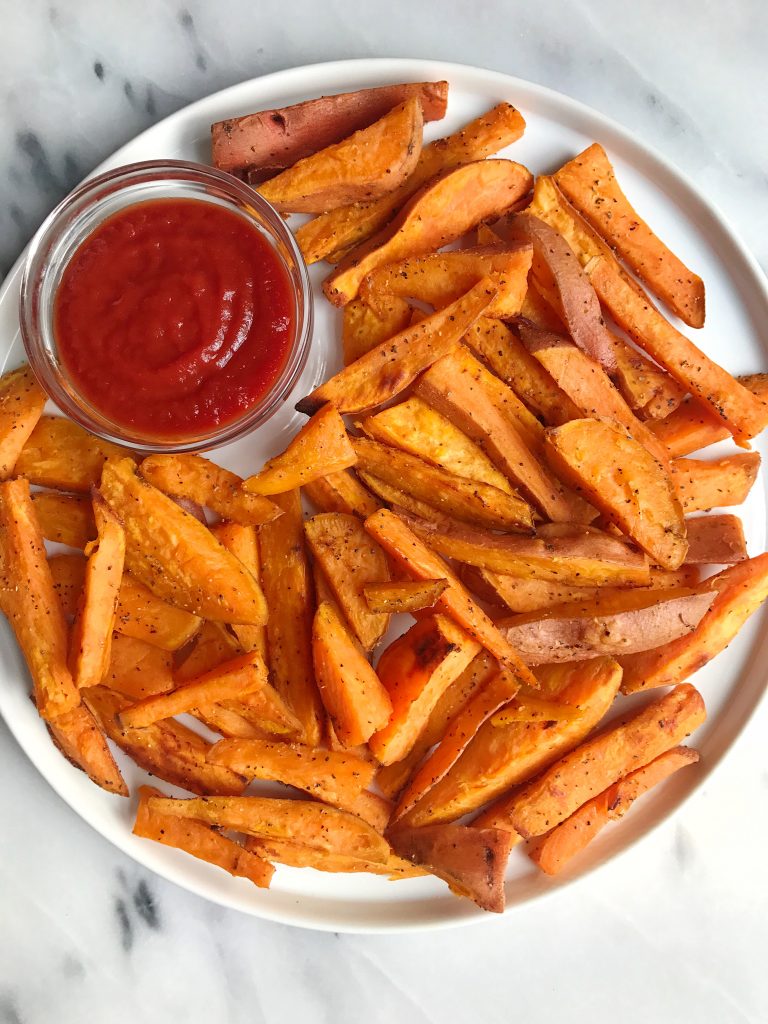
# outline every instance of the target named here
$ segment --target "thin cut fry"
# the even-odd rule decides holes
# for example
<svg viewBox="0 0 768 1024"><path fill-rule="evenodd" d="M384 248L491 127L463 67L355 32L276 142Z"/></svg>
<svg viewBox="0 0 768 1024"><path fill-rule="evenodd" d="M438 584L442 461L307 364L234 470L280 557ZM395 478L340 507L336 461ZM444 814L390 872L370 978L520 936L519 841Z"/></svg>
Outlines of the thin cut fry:
<svg viewBox="0 0 768 1024"><path fill-rule="evenodd" d="M0 480L5 480L11 475L21 452L28 440L42 413L47 397L38 384L30 367L24 366L4 374L0 379Z"/></svg>
<svg viewBox="0 0 768 1024"><path fill-rule="evenodd" d="M417 611L433 607L439 597L449 584L445 579L417 581L399 581L387 583L371 583L363 586L363 594L370 610L374 612L390 613L394 614Z"/></svg>

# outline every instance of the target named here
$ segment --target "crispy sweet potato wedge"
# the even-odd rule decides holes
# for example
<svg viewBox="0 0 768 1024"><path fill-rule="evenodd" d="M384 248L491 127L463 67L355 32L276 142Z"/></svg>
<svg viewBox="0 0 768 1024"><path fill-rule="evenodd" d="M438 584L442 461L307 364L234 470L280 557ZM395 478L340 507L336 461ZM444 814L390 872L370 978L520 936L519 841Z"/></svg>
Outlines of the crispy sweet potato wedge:
<svg viewBox="0 0 768 1024"><path fill-rule="evenodd" d="M360 298L354 299L344 307L342 325L342 347L345 367L349 365L376 346L400 333L408 327L411 321L411 307L403 300L393 295L380 298L376 312Z"/></svg>
<svg viewBox="0 0 768 1024"><path fill-rule="evenodd" d="M58 598L63 613L66 619L71 621L76 613L83 587L85 575L86 559L82 554L62 554L54 556L49 559L49 564L54 590Z"/></svg>
<svg viewBox="0 0 768 1024"><path fill-rule="evenodd" d="M363 872L389 876L390 880L424 876L428 873L422 869L399 857L391 850L386 863L376 863L357 857L330 854L298 843L275 840L258 840L248 836L245 840L245 847L270 861L298 868L312 868L320 871L334 873L358 873Z"/></svg>
<svg viewBox="0 0 768 1024"><path fill-rule="evenodd" d="M494 298L495 289L489 280L484 279L456 302L388 340L381 343L319 387L296 405L299 411L312 414L329 401L342 413L361 412L382 404L398 395L428 366L458 345L463 334Z"/></svg>
<svg viewBox="0 0 768 1024"><path fill-rule="evenodd" d="M420 518L428 522L442 523L446 522L446 516L431 505L396 487L372 475L361 471L359 475L365 486L388 506L398 512L404 511Z"/></svg>
<svg viewBox="0 0 768 1024"><path fill-rule="evenodd" d="M674 460L672 464L672 477L677 494L684 510L688 514L714 507L740 505L745 501L756 479L761 463L760 453L754 452L745 452L709 461L684 458Z"/></svg>
<svg viewBox="0 0 768 1024"><path fill-rule="evenodd" d="M129 791L108 746L107 742L94 717L85 705L80 704L73 709L58 716L46 725L55 745L69 762L86 773L92 781L106 791L122 796L129 796Z"/></svg>
<svg viewBox="0 0 768 1024"><path fill-rule="evenodd" d="M130 453L125 449L99 439L87 432L72 421L60 416L41 416L18 457L14 471L16 476L25 476L31 484L66 491L89 493L91 487L99 485L103 465L107 459L125 459Z"/></svg>
<svg viewBox="0 0 768 1024"><path fill-rule="evenodd" d="M236 523L222 522L211 526L211 531L218 541L239 560L259 583L261 577L259 547L255 528ZM232 629L244 652L257 651L266 659L266 628L262 625L243 625L233 624Z"/></svg>
<svg viewBox="0 0 768 1024"><path fill-rule="evenodd" d="M341 141L303 158L259 187L258 191L279 212L321 213L352 203L372 201L397 189L414 170L421 151L423 123L421 103L417 96L411 96L370 125L355 132Z"/></svg>
<svg viewBox="0 0 768 1024"><path fill-rule="evenodd" d="M744 560L748 557L742 521L738 516L726 514L719 515L692 517L686 521L689 546L685 561L689 564L732 564Z"/></svg>
<svg viewBox="0 0 768 1024"><path fill-rule="evenodd" d="M387 559L383 551L367 532L359 518L338 513L323 513L308 520L304 525L308 545L316 562L320 566L334 596L346 618L365 650L372 650L389 627L389 615L370 611L362 591L365 584L389 581L390 575Z"/></svg>
<svg viewBox="0 0 768 1024"><path fill-rule="evenodd" d="M542 835L566 819L587 801L633 770L639 764L646 764L678 744L705 720L706 712L701 695L689 684L683 684L625 720L579 746L551 765L544 773L517 792L495 811L495 827L513 830L525 838Z"/></svg>
<svg viewBox="0 0 768 1024"><path fill-rule="evenodd" d="M176 666L174 677L177 684L183 684L219 666L244 652L234 634L227 626L220 622L206 621L200 628L191 647L182 652L182 659Z"/></svg>
<svg viewBox="0 0 768 1024"><path fill-rule="evenodd" d="M131 729L120 726L118 715L130 706L130 699L102 685L82 691L83 700L107 736L129 755L140 767L162 780L201 795L216 794L240 794L247 782L225 767L206 762L206 754L211 745L195 732L172 720L165 721L140 729Z"/></svg>
<svg viewBox="0 0 768 1024"><path fill-rule="evenodd" d="M306 262L310 264L357 245L384 227L411 197L426 183L441 173L468 163L481 160L499 151L515 141L524 133L525 122L519 112L509 103L501 103L454 134L429 144L423 148L413 174L397 191L372 203L345 207L316 218L298 230L297 239Z"/></svg>
<svg viewBox="0 0 768 1024"><path fill-rule="evenodd" d="M495 727L503 727L513 723L524 722L547 722L574 721L580 716L581 712L578 708L525 693L514 699L500 710L493 714L490 720Z"/></svg>
<svg viewBox="0 0 768 1024"><path fill-rule="evenodd" d="M334 305L342 306L356 297L362 281L368 274L388 263L433 251L464 235L480 221L500 216L529 192L534 180L528 169L512 161L490 159L467 164L444 173L415 193L390 224L367 242L353 249L341 262L323 284L324 293Z"/></svg>
<svg viewBox="0 0 768 1024"><path fill-rule="evenodd" d="M394 107L415 96L419 99L424 121L440 120L445 114L448 96L448 82L431 82L398 84L321 97L286 107L258 112L218 122L211 126L213 163L217 167L228 172L241 172L251 169L264 172L261 180L328 146L335 144L353 133L372 125Z"/></svg>
<svg viewBox="0 0 768 1024"><path fill-rule="evenodd" d="M356 457L342 419L337 409L331 404L327 404L314 414L289 444L286 450L268 461L259 473L246 479L242 486L246 492L259 494L275 494L303 486L315 479L339 472L355 464Z"/></svg>
<svg viewBox="0 0 768 1024"><path fill-rule="evenodd" d="M164 794L154 787L140 786L139 799L133 831L134 835L173 847L223 869L233 876L247 879L260 888L268 888L274 872L273 866L255 851L249 850L223 835L215 829L196 820L163 813L150 808L149 801L153 798L163 798Z"/></svg>
<svg viewBox="0 0 768 1024"><path fill-rule="evenodd" d="M24 366L0 376L0 480L6 480L12 473L22 450L27 442L42 414L47 397L38 384L30 367Z"/></svg>
<svg viewBox="0 0 768 1024"><path fill-rule="evenodd" d="M439 598L436 606L457 622L472 637L525 681L534 686L536 681L511 645L506 642L487 615L472 598L442 558L421 541L402 519L388 510L382 509L365 521L365 527L391 557L415 579L447 579L448 585Z"/></svg>
<svg viewBox="0 0 768 1024"><path fill-rule="evenodd" d="M45 539L83 550L88 543L96 538L96 528L90 499L83 495L64 494L56 492L41 491L31 495L39 524Z"/></svg>
<svg viewBox="0 0 768 1024"><path fill-rule="evenodd" d="M392 702L393 713L388 723L369 738L369 747L380 764L390 764L405 757L413 746L439 699L479 652L480 645L445 616L438 615L420 620L386 649L379 660L377 672Z"/></svg>
<svg viewBox="0 0 768 1024"><path fill-rule="evenodd" d="M174 687L171 653L144 641L114 633L112 638L109 663L103 678L104 685L138 702L146 697L169 691Z"/></svg>
<svg viewBox="0 0 768 1024"><path fill-rule="evenodd" d="M258 583L245 567L216 540L205 527L159 490L139 477L130 459L107 463L102 474L101 494L124 523L126 538L126 567L157 596L193 613L215 620L260 625L266 619L266 603Z"/></svg>
<svg viewBox="0 0 768 1024"><path fill-rule="evenodd" d="M176 498L190 499L201 506L207 506L224 519L245 525L259 526L272 521L280 515L280 510L275 504L259 494L248 494L242 489L243 480L235 474L198 455L177 454L173 455L155 455L145 458L140 466L143 478L163 492Z"/></svg>
<svg viewBox="0 0 768 1024"><path fill-rule="evenodd" d="M768 554L762 554L754 558L741 562L702 582L700 589L716 591L716 597L711 607L694 632L656 649L622 659L625 674L621 689L626 693L679 683L705 665L730 643L747 620L768 597Z"/></svg>
<svg viewBox="0 0 768 1024"><path fill-rule="evenodd" d="M0 553L2 557L2 569L0 581L0 607L8 619L25 659L33 682L34 698L39 714L49 722L75 709L81 700L67 664L67 628L62 609L57 597L39 526L26 479L18 478L0 484Z"/></svg>
<svg viewBox="0 0 768 1024"><path fill-rule="evenodd" d="M321 737L323 712L314 674L311 637L313 609L312 582L306 553L300 493L296 490L276 496L275 500L283 513L280 518L261 528L259 540L262 559L262 584L270 612L267 624L267 648L271 682L299 719L304 730L303 742L316 747Z"/></svg>
<svg viewBox="0 0 768 1024"><path fill-rule="evenodd" d="M536 670L545 692L553 688L557 702L577 707L582 712L578 717L551 725L546 722L517 722L500 728L488 721L480 729L454 766L402 820L414 826L455 820L501 794L510 787L530 778L580 742L602 718L612 703L621 681L621 670L615 662L604 657L570 665L547 666ZM493 815L481 815L475 824L479 827L492 826Z"/></svg>
<svg viewBox="0 0 768 1024"><path fill-rule="evenodd" d="M639 442L608 422L582 418L547 431L548 457L561 476L582 492L607 518L641 546L658 565L675 570L684 562L687 549L686 530L681 505L669 476L657 459Z"/></svg>
<svg viewBox="0 0 768 1024"><path fill-rule="evenodd" d="M449 583L443 579L417 581L397 581L386 583L376 583L368 584L363 587L363 594L370 610L374 612L393 613L406 613L432 608Z"/></svg>
<svg viewBox="0 0 768 1024"><path fill-rule="evenodd" d="M644 220L635 211L619 185L612 166L602 146L594 143L555 172L554 179L559 189L573 206L612 247L628 265L672 311L691 327L703 327L705 316L705 291L702 279L690 270L654 233Z"/></svg>
<svg viewBox="0 0 768 1024"><path fill-rule="evenodd" d="M662 753L648 764L631 772L583 805L546 835L530 852L531 859L547 874L555 875L565 868L573 858L585 848L607 824L622 817L630 808L636 799L683 767L696 763L699 759L698 752L683 745Z"/></svg>
<svg viewBox="0 0 768 1024"><path fill-rule="evenodd" d="M191 641L201 628L202 620L196 615L163 601L130 573L124 572L121 584L115 618L115 629L123 635L147 642L168 651L177 651Z"/></svg>
<svg viewBox="0 0 768 1024"><path fill-rule="evenodd" d="M335 604L323 601L315 614L312 635L312 647L316 677L321 697L336 736L345 747L353 747L366 742L375 731L385 725L392 713L391 701L378 676L353 639Z"/></svg>
<svg viewBox="0 0 768 1024"><path fill-rule="evenodd" d="M352 514L365 518L380 508L380 503L360 482L357 476L349 471L342 471L313 481L303 487L303 491L320 512L333 512L345 514Z"/></svg>

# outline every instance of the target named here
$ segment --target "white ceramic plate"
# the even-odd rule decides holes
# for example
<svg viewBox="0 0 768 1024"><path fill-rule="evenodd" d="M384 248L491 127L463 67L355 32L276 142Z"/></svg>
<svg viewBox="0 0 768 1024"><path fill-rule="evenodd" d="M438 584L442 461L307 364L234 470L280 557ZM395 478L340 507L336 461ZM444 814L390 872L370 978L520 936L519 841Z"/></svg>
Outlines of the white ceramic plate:
<svg viewBox="0 0 768 1024"><path fill-rule="evenodd" d="M525 136L505 153L538 173L551 171L596 139L605 146L632 201L674 250L706 280L708 325L694 336L698 344L734 372L752 372L767 368L759 327L768 320L768 290L760 269L718 213L679 172L618 125L567 97L512 77L469 67L424 61L383 59L339 62L293 69L247 82L197 102L143 133L112 156L99 170L135 161L168 157L208 162L210 122L259 109L285 105L323 94L394 82L447 79L450 83L449 113L444 121L427 126L428 139L450 133L500 100L512 101L523 113L528 125ZM147 868L212 901L272 920L325 930L367 932L423 929L495 919L452 895L432 877L393 883L368 875L335 875L278 867L271 890L265 891L181 853L131 835L134 802L107 795L66 762L54 748L30 702L28 677L9 627L0 623L0 710L22 748L61 797L95 829ZM709 708L709 721L695 736L703 760L650 794L619 827L609 827L579 860L577 868L553 882L537 871L519 850L511 859L507 887L508 912L583 876L625 848L671 814L705 778L739 734L761 696L766 665L765 642L761 642L760 616L756 616L729 649L695 677ZM318 296L313 351L293 397L265 428L243 441L220 450L214 456L235 471L252 471L287 442L303 419L292 410L293 403L338 366L338 315ZM0 369L23 361L17 314L21 268L17 263L0 290ZM742 510L751 555L765 550L765 490L762 476ZM147 777L121 754L119 760L131 790ZM316 288L327 268L321 264L310 269Z"/></svg>

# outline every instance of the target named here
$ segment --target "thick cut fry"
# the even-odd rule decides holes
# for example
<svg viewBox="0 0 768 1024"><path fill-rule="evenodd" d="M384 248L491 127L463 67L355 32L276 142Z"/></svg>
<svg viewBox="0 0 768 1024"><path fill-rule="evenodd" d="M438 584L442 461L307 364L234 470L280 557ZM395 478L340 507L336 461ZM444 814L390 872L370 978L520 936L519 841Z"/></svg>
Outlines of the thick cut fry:
<svg viewBox="0 0 768 1024"><path fill-rule="evenodd" d="M260 186L258 191L279 212L322 213L350 203L372 201L397 189L414 170L421 152L423 121L422 108L418 97L410 97L369 126L336 143L300 160L292 166Z"/></svg>
<svg viewBox="0 0 768 1024"><path fill-rule="evenodd" d="M758 452L745 452L709 461L684 458L674 460L672 464L673 482L684 511L688 514L716 507L739 505L745 501L756 479L760 466L761 458Z"/></svg>
<svg viewBox="0 0 768 1024"><path fill-rule="evenodd" d="M8 619L25 659L33 682L34 698L39 714L48 721L73 710L81 701L67 664L67 628L62 609L57 597L41 531L35 513L26 479L19 478L0 484L0 552L3 562L0 577L0 607Z"/></svg>
<svg viewBox="0 0 768 1024"><path fill-rule="evenodd" d="M174 455L155 455L145 458L141 465L141 474L150 483L165 493L174 497L192 500L201 506L206 506L224 519L245 525L259 526L272 521L280 515L280 510L272 501L258 494L248 494L242 489L243 480L235 474L198 455L178 454Z"/></svg>
<svg viewBox="0 0 768 1024"><path fill-rule="evenodd" d="M403 510L428 522L442 523L447 521L445 515L432 506L408 493L368 473L360 472L360 477L366 487L385 503L399 512Z"/></svg>
<svg viewBox="0 0 768 1024"><path fill-rule="evenodd" d="M102 680L109 666L112 635L115 624L125 556L125 535L122 525L106 502L95 491L93 502L98 537L95 548L88 556L81 599L70 638L69 662L75 684L80 688L98 685Z"/></svg>
<svg viewBox="0 0 768 1024"><path fill-rule="evenodd" d="M388 263L433 251L464 235L482 220L499 217L527 195L534 182L529 170L513 161L491 159L468 164L446 172L422 187L404 206L390 224L367 242L353 249L341 262L323 284L324 293L334 305L342 306L356 297L361 283L368 274Z"/></svg>
<svg viewBox="0 0 768 1024"><path fill-rule="evenodd" d="M312 638L315 671L321 697L336 736L346 748L367 742L370 736L388 722L392 712L391 701L378 676L351 636L336 606L329 602L322 602L318 608L314 620Z"/></svg>
<svg viewBox="0 0 768 1024"><path fill-rule="evenodd" d="M0 378L0 480L6 480L12 473L22 450L27 442L42 414L47 397L38 384L30 366L23 366L6 373Z"/></svg>
<svg viewBox="0 0 768 1024"><path fill-rule="evenodd" d="M147 642L168 651L178 650L194 638L203 623L199 617L162 600L127 571L122 577L115 617L115 629L123 635Z"/></svg>
<svg viewBox="0 0 768 1024"><path fill-rule="evenodd" d="M283 513L280 518L262 528L259 537L262 560L262 583L270 612L267 624L267 648L271 682L299 719L304 731L303 741L312 746L318 746L322 730L322 706L314 676L311 635L313 610L312 582L306 554L300 492L292 491L275 497Z"/></svg>
<svg viewBox="0 0 768 1024"><path fill-rule="evenodd" d="M213 164L228 172L242 172L251 169L262 172L261 180L322 149L337 143L353 133L372 125L394 107L414 96L419 99L424 121L439 120L444 116L448 97L448 82L433 82L398 84L321 97L286 107L258 112L218 122L211 126Z"/></svg>
<svg viewBox="0 0 768 1024"><path fill-rule="evenodd" d="M93 436L70 420L57 416L42 416L38 422L20 453L14 471L15 475L26 477L31 484L66 491L88 493L93 486L98 486L104 464L107 459L123 459L130 454L127 450Z"/></svg>
<svg viewBox="0 0 768 1024"><path fill-rule="evenodd" d="M685 523L680 503L671 480L661 464L642 444L608 422L582 418L547 431L548 456L561 475L584 494L613 523L634 540L661 566L674 570L684 562L687 549Z"/></svg>
<svg viewBox="0 0 768 1024"><path fill-rule="evenodd" d="M494 463L548 519L564 522L589 522L595 515L594 510L575 494L567 490L535 453L542 450L543 440L541 424L531 414L510 388L488 371L463 347L437 361L421 378L415 389L418 395L448 418L478 444Z"/></svg>
<svg viewBox="0 0 768 1024"><path fill-rule="evenodd" d="M130 706L131 700L102 685L82 691L83 700L107 736L131 757L138 766L160 779L203 796L210 794L241 794L247 781L224 767L207 763L206 756L211 745L195 732L172 720L157 723L142 729L128 729L119 724L119 714Z"/></svg>
<svg viewBox="0 0 768 1024"><path fill-rule="evenodd" d="M218 541L240 561L259 583L261 578L259 547L255 527L234 523L222 522L211 527L211 531ZM262 625L243 625L233 624L232 629L244 652L257 651L266 659L266 628Z"/></svg>
<svg viewBox="0 0 768 1024"><path fill-rule="evenodd" d="M412 863L421 866L445 881L455 894L469 898L484 910L502 914L505 904L504 878L512 841L511 836L499 830L469 828L463 825L450 824L415 828L398 826L387 833L395 853Z"/></svg>
<svg viewBox="0 0 768 1024"><path fill-rule="evenodd" d="M417 581L399 581L387 583L376 583L368 584L363 587L363 594L370 610L374 612L389 613L403 613L432 608L449 583L445 579Z"/></svg>
<svg viewBox="0 0 768 1024"><path fill-rule="evenodd" d="M83 550L88 543L96 538L96 527L90 498L84 496L42 491L32 495L32 499L43 536L47 540Z"/></svg>
<svg viewBox="0 0 768 1024"><path fill-rule="evenodd" d="M435 552L463 563L524 579L535 579L576 586L625 585L649 585L649 569L646 557L619 539L593 528L574 526L566 533L553 535L540 527L539 536L531 538L498 535L453 525L430 523L401 513L399 518Z"/></svg>
<svg viewBox="0 0 768 1024"><path fill-rule="evenodd" d="M435 508L443 514L474 525L496 530L531 533L533 529L533 518L530 506L509 488L503 490L479 480L469 478L430 464L417 456L365 438L352 438L352 444L356 455L359 471L400 489Z"/></svg>
<svg viewBox="0 0 768 1024"><path fill-rule="evenodd" d="M679 589L660 591L628 591L622 595L606 599L599 596L595 599L552 606L546 610L503 620L497 624L529 665L582 660L601 655L617 656L655 648L692 632L709 609L715 594Z"/></svg>
<svg viewBox="0 0 768 1024"><path fill-rule="evenodd" d="M411 321L411 307L404 301L394 296L385 296L378 302L376 312L360 298L354 299L343 308L342 345L345 366L349 365L378 345L406 329Z"/></svg>
<svg viewBox="0 0 768 1024"><path fill-rule="evenodd" d="M730 567L700 584L701 590L714 590L717 595L710 609L694 632L659 648L622 659L624 670L623 692L630 693L655 687L673 685L686 679L711 660L730 643L747 620L768 597L768 554L763 554Z"/></svg>
<svg viewBox="0 0 768 1024"><path fill-rule="evenodd" d="M616 368L613 376L617 386L628 405L642 418L648 420L655 420L666 416L683 402L688 390L644 354L616 334L611 333L616 363Z"/></svg>
<svg viewBox="0 0 768 1024"><path fill-rule="evenodd" d="M485 278L458 301L378 345L326 382L296 405L299 411L312 415L328 401L336 406L341 413L361 412L389 401L405 389L422 371L459 344L462 336L495 297L495 287Z"/></svg>
<svg viewBox="0 0 768 1024"><path fill-rule="evenodd" d="M136 701L173 689L172 654L144 641L114 633L112 639L109 664L102 680L108 687Z"/></svg>
<svg viewBox="0 0 768 1024"><path fill-rule="evenodd" d="M192 819L166 814L150 809L149 799L164 797L161 791L149 786L141 786L133 834L177 849L223 869L233 876L245 878L261 888L268 888L274 872L273 866L254 851L248 850L211 827Z"/></svg>
<svg viewBox="0 0 768 1024"><path fill-rule="evenodd" d="M566 198L628 265L672 311L691 327L703 327L705 316L705 289L701 278L690 270L654 233L633 208L619 185L612 166L602 146L596 142L555 172L554 180Z"/></svg>
<svg viewBox="0 0 768 1024"><path fill-rule="evenodd" d="M245 847L270 861L298 868L312 868L320 871L334 873L358 873L363 872L389 876L390 880L425 876L427 872L399 857L391 851L386 863L374 863L361 858L330 854L313 848L295 843L276 840L258 840L248 836L245 841Z"/></svg>
<svg viewBox="0 0 768 1024"><path fill-rule="evenodd" d="M732 564L744 560L748 557L742 521L738 516L726 514L696 517L686 520L689 545L685 561L689 564Z"/></svg>
<svg viewBox="0 0 768 1024"><path fill-rule="evenodd" d="M52 557L49 561L54 590L58 598L63 613L66 619L71 620L76 613L83 587L85 575L86 560L82 554L63 554Z"/></svg>
<svg viewBox="0 0 768 1024"><path fill-rule="evenodd" d="M438 140L424 147L413 174L397 191L373 203L349 206L316 218L297 230L297 240L306 262L310 264L363 242L386 225L408 200L426 183L442 172L475 161L479 161L499 151L520 138L525 128L525 120L511 104L501 103L453 135Z"/></svg>
<svg viewBox="0 0 768 1024"><path fill-rule="evenodd" d="M387 582L390 577L388 562L383 551L367 532L358 517L334 513L324 513L312 518L304 524L308 545L346 619L365 650L372 650L389 627L389 614L375 613L370 610L363 594L363 587L370 583Z"/></svg>
<svg viewBox="0 0 768 1024"><path fill-rule="evenodd" d="M250 493L265 494L281 493L305 485L313 480L341 471L355 464L356 458L340 414L333 405L329 404L322 407L302 428L285 451L269 460L259 473L245 480L243 488Z"/></svg>
<svg viewBox="0 0 768 1024"><path fill-rule="evenodd" d="M449 420L435 409L417 397L412 397L371 416L366 417L360 425L364 432L373 439L403 450L459 476L489 484L510 494L512 489L506 477L493 464L483 451Z"/></svg>
<svg viewBox="0 0 768 1024"><path fill-rule="evenodd" d="M259 625L264 623L267 612L263 593L255 579L236 558L223 548L204 526L159 490L139 477L131 460L106 463L102 474L101 493L124 524L126 539L126 567L157 596L195 614L214 620Z"/></svg>
<svg viewBox="0 0 768 1024"><path fill-rule="evenodd" d="M437 252L408 258L382 266L363 279L360 288L360 297L380 316L385 315L392 297L408 298L426 303L437 309L455 301L485 277L490 277L498 289L496 297L486 310L485 316L495 318L515 316L520 313L528 285L527 279L531 263L531 249L526 246L502 249L486 246L447 252Z"/></svg>
<svg viewBox="0 0 768 1024"><path fill-rule="evenodd" d="M351 471L343 471L313 481L303 487L303 491L320 512L332 512L355 515L364 518L376 511L380 506L380 502L362 485L357 477Z"/></svg>
<svg viewBox="0 0 768 1024"><path fill-rule="evenodd" d="M512 829L525 838L542 835L574 813L581 805L630 772L639 764L646 764L678 744L705 720L706 712L701 695L689 684L682 684L628 719L582 744L549 767L543 774L516 793L503 805L495 809L495 827Z"/></svg>
<svg viewBox="0 0 768 1024"><path fill-rule="evenodd" d="M377 668L378 674L392 701L393 713L388 723L370 738L369 747L379 762L385 765L402 759L409 753L441 696L466 668L480 650L480 645L445 616L440 615L420 620L405 634L392 643L381 656Z"/></svg>
<svg viewBox="0 0 768 1024"><path fill-rule="evenodd" d="M698 752L681 745L661 754L648 764L631 772L583 805L546 835L530 853L531 858L546 874L555 875L565 868L575 855L581 852L607 824L622 817L636 799L680 769L699 760Z"/></svg>
<svg viewBox="0 0 768 1024"><path fill-rule="evenodd" d="M182 800L153 798L148 802L150 810L203 821L209 824L266 839L275 839L299 843L325 852L350 856L358 855L373 862L386 863L389 855L389 843L366 822L346 812L320 803L273 798L216 796L205 799Z"/></svg>
<svg viewBox="0 0 768 1024"><path fill-rule="evenodd" d="M54 743L68 761L85 772L93 782L108 792L123 796L129 796L128 789L107 744L105 737L92 714L82 703L71 710L60 715L54 720L48 723L48 728Z"/></svg>
<svg viewBox="0 0 768 1024"><path fill-rule="evenodd" d="M442 558L421 541L402 519L383 508L365 521L366 528L391 557L415 579L446 579L448 584L435 605L452 618L478 642L525 681L534 686L535 680L514 649L501 635L490 619L469 594Z"/></svg>
<svg viewBox="0 0 768 1024"><path fill-rule="evenodd" d="M552 685L554 698L560 703L573 706L580 710L578 717L559 721L552 725L547 722L517 722L501 728L486 722L445 777L433 787L403 820L414 826L455 820L501 794L510 787L530 778L580 742L602 718L614 700L621 680L621 670L615 662L604 657L570 665L545 666L536 671L545 693ZM482 827L493 822L484 815L475 824Z"/></svg>
<svg viewBox="0 0 768 1024"><path fill-rule="evenodd" d="M706 403L739 442L747 441L761 432L768 422L768 404L756 396L710 359L689 339L676 330L657 310L643 290L622 271L611 251L564 201L550 177L538 176L530 211L562 234L584 269L601 301L617 323L640 348L644 350L695 397Z"/></svg>

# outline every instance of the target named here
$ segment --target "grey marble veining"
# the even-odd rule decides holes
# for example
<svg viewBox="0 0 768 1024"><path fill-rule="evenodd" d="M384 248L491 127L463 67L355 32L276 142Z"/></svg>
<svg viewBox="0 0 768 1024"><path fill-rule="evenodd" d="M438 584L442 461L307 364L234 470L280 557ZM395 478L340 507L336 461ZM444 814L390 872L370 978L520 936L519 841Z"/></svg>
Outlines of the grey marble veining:
<svg viewBox="0 0 768 1024"><path fill-rule="evenodd" d="M761 964L768 941L766 725L768 716L763 706L728 758L675 819L601 871L600 885L577 886L482 929L397 937L334 936L263 923L207 903L151 875L107 844L57 798L0 724L0 771L4 796L0 843L0 1024L128 1024L183 1019L191 1024L314 1022L389 1024L533 1021L732 1024L768 1020L768 978ZM291 65L348 57L395 55L438 58L488 66L557 88L618 119L673 160L724 210L761 261L768 268L766 72L768 9L760 0L704 5L693 0L586 0L394 2L286 0L208 2L71 0L0 0L0 278L53 204L99 161L135 134L190 101L241 80Z"/></svg>

